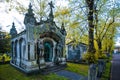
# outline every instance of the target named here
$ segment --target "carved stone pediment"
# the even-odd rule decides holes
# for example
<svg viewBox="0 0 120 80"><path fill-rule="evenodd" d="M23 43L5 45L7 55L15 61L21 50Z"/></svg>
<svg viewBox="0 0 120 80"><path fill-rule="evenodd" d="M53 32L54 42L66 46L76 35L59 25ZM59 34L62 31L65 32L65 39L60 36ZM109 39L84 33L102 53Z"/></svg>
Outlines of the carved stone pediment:
<svg viewBox="0 0 120 80"><path fill-rule="evenodd" d="M35 27L34 28L35 34L40 35L44 34L45 33L49 33L51 36L53 32L55 34L57 35L62 38L63 38L64 35L62 34L60 28L59 28L55 25L53 25L49 23L44 23ZM54 36L54 35L53 34L53 36Z"/></svg>

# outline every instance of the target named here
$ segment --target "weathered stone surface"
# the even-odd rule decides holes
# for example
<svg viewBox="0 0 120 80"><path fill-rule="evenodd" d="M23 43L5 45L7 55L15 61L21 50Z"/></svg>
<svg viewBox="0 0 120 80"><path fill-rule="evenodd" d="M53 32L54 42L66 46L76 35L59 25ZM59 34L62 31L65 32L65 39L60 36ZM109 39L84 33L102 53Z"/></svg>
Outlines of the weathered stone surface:
<svg viewBox="0 0 120 80"><path fill-rule="evenodd" d="M79 45L73 46L73 45L72 41L71 43L67 44L67 60L71 60L69 61L73 60L71 61L77 60L78 61L82 59L82 56L85 52L86 54L87 49L87 45L82 43L77 44Z"/></svg>
<svg viewBox="0 0 120 80"><path fill-rule="evenodd" d="M25 14L24 23L26 26L29 22L29 24L34 25L36 24L36 19L35 19L32 7L31 3L29 6L28 13Z"/></svg>
<svg viewBox="0 0 120 80"><path fill-rule="evenodd" d="M26 29L22 32L21 33L16 35L15 37L11 39L12 47L12 57L11 64L12 64L18 68L26 72L31 72L35 70L40 70L46 67L51 66L51 64L49 65L47 64L50 63L52 63L52 65L55 65L55 61L58 60L59 65L64 64L66 64L66 60L65 60L63 55L65 44L66 31L63 25L61 29L58 27L57 27L54 21L53 10L52 12L53 5L51 1L49 4L51 10L49 15L48 20L43 21L42 19L41 22L37 22L34 16L33 9L32 11L32 6L30 3L28 11L25 16L24 21L24 22ZM15 28L13 24L13 28L11 30L11 34L15 34L17 33ZM59 44L59 49L57 49L58 47Z"/></svg>
<svg viewBox="0 0 120 80"><path fill-rule="evenodd" d="M105 69L106 63L105 64L105 59L99 59L98 62L98 66L97 77L99 77L99 79L102 75L102 74Z"/></svg>
<svg viewBox="0 0 120 80"><path fill-rule="evenodd" d="M96 80L97 78L97 73L96 70L97 72L96 67L97 67L96 64L90 64L89 70L88 73L88 80Z"/></svg>
<svg viewBox="0 0 120 80"><path fill-rule="evenodd" d="M17 35L17 30L16 30L14 22L13 21L12 28L10 30L10 34L13 38L14 37Z"/></svg>

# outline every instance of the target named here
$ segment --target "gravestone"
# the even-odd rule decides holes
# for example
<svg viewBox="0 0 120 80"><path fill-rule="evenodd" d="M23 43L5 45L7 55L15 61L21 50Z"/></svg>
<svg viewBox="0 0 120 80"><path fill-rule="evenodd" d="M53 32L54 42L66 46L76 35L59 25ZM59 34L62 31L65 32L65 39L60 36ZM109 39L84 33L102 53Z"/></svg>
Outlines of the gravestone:
<svg viewBox="0 0 120 80"><path fill-rule="evenodd" d="M96 64L92 64L94 63L90 64L88 74L88 80L96 80L97 75L96 74Z"/></svg>
<svg viewBox="0 0 120 80"><path fill-rule="evenodd" d="M97 77L101 78L99 77L101 77L103 72L105 68L105 63L104 59L99 59L98 62L98 66Z"/></svg>

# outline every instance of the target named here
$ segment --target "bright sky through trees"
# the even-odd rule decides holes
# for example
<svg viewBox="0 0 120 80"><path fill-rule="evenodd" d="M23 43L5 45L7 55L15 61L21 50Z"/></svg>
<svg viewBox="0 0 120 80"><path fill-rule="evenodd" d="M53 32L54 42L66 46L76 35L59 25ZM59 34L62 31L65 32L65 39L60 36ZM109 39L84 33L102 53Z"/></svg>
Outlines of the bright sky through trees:
<svg viewBox="0 0 120 80"><path fill-rule="evenodd" d="M9 3L8 3L3 0L4 1L0 1L0 27L2 27L2 30L9 32L10 28L11 28L12 22L15 22L16 27L18 32L20 32L22 29L24 25L23 24L24 15L20 15L15 9L10 10L9 7L10 9ZM30 3L26 0L27 1L21 0L18 1L24 2L26 3L22 3L27 5ZM15 3L11 3L14 4L16 7L16 4Z"/></svg>
<svg viewBox="0 0 120 80"><path fill-rule="evenodd" d="M4 31L10 32L9 31L11 27L13 21L14 23L15 21L16 28L18 32L22 32L20 31L24 30L24 23L23 25L24 15L26 14L21 14L14 9L14 8L11 10L10 7L11 4L6 2L4 1L6 0L0 0L0 28ZM52 0L55 1L56 6L60 6L67 7L68 3L66 0ZM30 2L28 1L30 0L17 0L18 2L23 4L27 9ZM15 8L15 6L17 6L14 0L12 1L12 6L13 4Z"/></svg>
<svg viewBox="0 0 120 80"><path fill-rule="evenodd" d="M17 11L15 8L15 6L16 6L18 5L14 2L17 1L20 3L22 3L22 5L24 5L27 9L28 7L28 6L30 2L29 1L31 0L8 0L13 2L8 3L4 1L6 0L0 0L0 29L2 29L4 31L10 32L9 31L12 25L12 22L15 22L16 27L18 32L22 32L20 31L24 30L24 24L23 24L25 12L23 15L23 13L21 14L18 12ZM68 7L69 2L67 1L69 0L51 0L57 5L55 6ZM116 3L120 3L119 0L112 0L110 1L115 1ZM9 9L10 7L10 5L14 5L13 9ZM120 42L117 42L117 44L120 43ZM118 40L120 41L120 37Z"/></svg>

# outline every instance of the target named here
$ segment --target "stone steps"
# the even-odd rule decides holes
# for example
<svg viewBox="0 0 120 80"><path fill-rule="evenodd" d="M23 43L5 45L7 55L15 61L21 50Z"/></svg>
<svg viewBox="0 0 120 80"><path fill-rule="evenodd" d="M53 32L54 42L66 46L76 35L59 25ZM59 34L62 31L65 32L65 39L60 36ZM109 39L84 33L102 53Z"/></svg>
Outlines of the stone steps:
<svg viewBox="0 0 120 80"><path fill-rule="evenodd" d="M65 64L63 65L56 65L49 67L49 66L41 70L42 75L43 74L47 74L59 71L64 69L67 65Z"/></svg>

